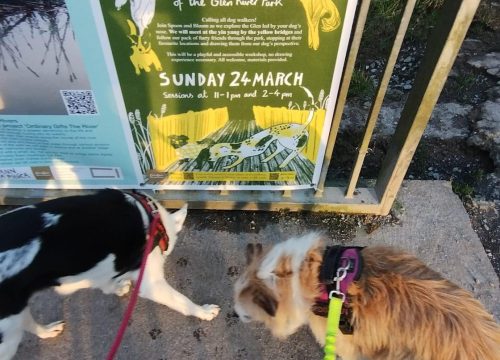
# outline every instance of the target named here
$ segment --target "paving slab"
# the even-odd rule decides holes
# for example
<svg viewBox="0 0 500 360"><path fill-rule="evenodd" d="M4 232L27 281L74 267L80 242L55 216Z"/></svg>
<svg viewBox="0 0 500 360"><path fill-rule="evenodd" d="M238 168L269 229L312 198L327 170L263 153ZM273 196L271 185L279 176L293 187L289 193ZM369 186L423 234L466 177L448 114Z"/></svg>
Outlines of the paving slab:
<svg viewBox="0 0 500 360"><path fill-rule="evenodd" d="M245 230L235 231L208 229L196 221L190 220L188 214L188 221L165 267L166 277L170 284L198 303L216 303L222 307L220 315L209 323L190 317L185 317L167 308L147 300L139 299L116 359L163 359L322 359L322 352L307 330L303 329L284 341L273 339L267 330L256 324L243 324L233 315L232 298L232 286L244 264L244 248L248 242L274 243L315 229L297 223L282 221L258 224L258 232ZM403 184L397 202L405 208L399 225L385 225L369 235L360 230L351 242L362 245L384 244L397 246L410 251L447 277L474 293L496 317L500 319L500 296L499 281L459 199L452 191L450 183L443 181L411 181ZM58 338L42 340L26 333L15 359L75 359L104 359L113 341L129 298L106 295L96 290L83 290L67 297L60 297L49 289L32 298L32 310L36 319L44 324L65 318L66 328ZM224 229L224 218L221 213L219 229Z"/></svg>

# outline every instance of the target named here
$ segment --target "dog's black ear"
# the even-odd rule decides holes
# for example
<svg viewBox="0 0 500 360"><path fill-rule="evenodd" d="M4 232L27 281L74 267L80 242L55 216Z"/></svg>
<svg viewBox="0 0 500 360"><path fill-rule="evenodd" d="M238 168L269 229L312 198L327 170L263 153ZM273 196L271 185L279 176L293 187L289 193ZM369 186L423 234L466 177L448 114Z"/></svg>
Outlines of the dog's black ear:
<svg viewBox="0 0 500 360"><path fill-rule="evenodd" d="M253 302L260 307L270 316L274 317L276 314L278 303L274 296L268 291L260 289L254 293Z"/></svg>
<svg viewBox="0 0 500 360"><path fill-rule="evenodd" d="M261 255L263 250L262 246L263 245L259 243L257 244L248 244L246 248L246 254L245 252L247 266L248 265L252 262L254 258L259 256Z"/></svg>

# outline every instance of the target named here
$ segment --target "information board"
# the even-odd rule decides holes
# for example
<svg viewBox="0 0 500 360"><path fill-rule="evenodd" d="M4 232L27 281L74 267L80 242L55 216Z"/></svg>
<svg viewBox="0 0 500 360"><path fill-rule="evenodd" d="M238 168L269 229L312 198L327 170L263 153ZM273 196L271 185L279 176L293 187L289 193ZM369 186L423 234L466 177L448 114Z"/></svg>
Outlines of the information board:
<svg viewBox="0 0 500 360"><path fill-rule="evenodd" d="M0 37L0 187L143 187L157 189L242 189L269 190L312 188L317 187L356 5L355 0L86 0L48 1L40 1L38 9L21 5L19 1L6 1L0 4L0 24L10 29Z"/></svg>

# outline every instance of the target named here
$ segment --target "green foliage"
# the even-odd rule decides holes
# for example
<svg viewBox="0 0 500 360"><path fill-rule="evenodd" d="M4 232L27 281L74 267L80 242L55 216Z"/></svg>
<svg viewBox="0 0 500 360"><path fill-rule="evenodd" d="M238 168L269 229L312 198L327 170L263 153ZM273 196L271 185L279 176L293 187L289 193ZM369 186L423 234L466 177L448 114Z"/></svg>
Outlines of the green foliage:
<svg viewBox="0 0 500 360"><path fill-rule="evenodd" d="M382 18L386 20L391 20L398 17L405 5L407 1L399 0L373 0L372 3L370 11L371 11L373 16L377 18ZM432 12L435 10L440 8L443 4L445 0L418 0L415 7L415 11L417 14L427 12Z"/></svg>
<svg viewBox="0 0 500 360"><path fill-rule="evenodd" d="M362 40L362 48L371 57L375 57L386 56L389 51L397 29L403 9L406 4L406 0L372 0ZM409 41L418 41L425 42L428 40L429 32L434 28L437 23L439 11L444 4L444 0L417 0L412 16L406 36ZM474 23L485 29L491 28L494 21L491 9L492 5L488 2L482 1L475 16Z"/></svg>
<svg viewBox="0 0 500 360"><path fill-rule="evenodd" d="M459 181L457 180L453 180L452 183L452 189L454 193L458 195L461 199L468 198L472 197L474 193L474 187L466 182Z"/></svg>
<svg viewBox="0 0 500 360"><path fill-rule="evenodd" d="M368 98L374 95L375 91L375 86L374 82L368 75L365 71L358 69L354 69L352 76L348 94L348 97Z"/></svg>
<svg viewBox="0 0 500 360"><path fill-rule="evenodd" d="M443 5L444 1L445 0L417 0L416 8L419 10L436 9L441 7Z"/></svg>
<svg viewBox="0 0 500 360"><path fill-rule="evenodd" d="M405 209L405 208L402 202L397 199L396 199L393 204L391 210L391 215L392 213L395 217L399 217L404 213Z"/></svg>
<svg viewBox="0 0 500 360"><path fill-rule="evenodd" d="M372 3L373 10L375 15L382 17L386 19L391 19L398 15L405 5L407 1L401 0L373 0ZM435 10L440 8L443 4L445 0L417 0L415 8L415 12L423 12Z"/></svg>
<svg viewBox="0 0 500 360"><path fill-rule="evenodd" d="M481 32L486 31L490 31L497 28L499 20L496 12L493 8L495 6L494 1L481 1L478 9L475 15L474 21L472 25L472 29L477 33L481 34Z"/></svg>
<svg viewBox="0 0 500 360"><path fill-rule="evenodd" d="M373 0L369 12L362 41L362 48L366 49L368 54L372 54L376 57L388 55L397 29L399 25L400 18L405 5L407 1L401 0ZM445 0L418 0L406 35L409 40L426 41L429 32L435 25L437 20L438 10L442 5Z"/></svg>
<svg viewBox="0 0 500 360"><path fill-rule="evenodd" d="M468 173L463 174L460 178L460 180L455 178L451 178L452 184L452 188L455 193L462 199L473 197L480 182L485 179L486 175L485 171L480 168Z"/></svg>
<svg viewBox="0 0 500 360"><path fill-rule="evenodd" d="M394 18L398 14L400 13L403 3L401 0L376 0L372 2L370 11L372 11L373 15L376 17L382 18L386 20L390 20Z"/></svg>
<svg viewBox="0 0 500 360"><path fill-rule="evenodd" d="M475 182L479 182L485 179L486 175L485 171L482 169L476 169L478 170L474 171L472 175Z"/></svg>
<svg viewBox="0 0 500 360"><path fill-rule="evenodd" d="M476 83L477 79L475 75L470 73L468 74L461 74L454 79L452 86L461 101L467 101L469 96L469 91Z"/></svg>

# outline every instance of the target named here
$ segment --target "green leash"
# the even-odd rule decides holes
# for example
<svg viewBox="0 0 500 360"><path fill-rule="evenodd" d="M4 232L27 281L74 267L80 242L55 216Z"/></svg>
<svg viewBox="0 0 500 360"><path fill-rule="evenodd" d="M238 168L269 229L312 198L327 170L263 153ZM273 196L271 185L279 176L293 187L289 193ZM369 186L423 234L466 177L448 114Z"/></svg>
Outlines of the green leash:
<svg viewBox="0 0 500 360"><path fill-rule="evenodd" d="M343 303L342 299L330 295L329 307L328 311L327 324L327 328L325 344L324 351L324 360L336 360L336 338L338 330L340 319L341 311Z"/></svg>
<svg viewBox="0 0 500 360"><path fill-rule="evenodd" d="M328 300L329 298L324 355L324 360L336 360L337 337L339 330L346 334L352 334L352 324L347 323L348 319L342 325L342 330L339 329L343 305L348 303L347 292L349 287L352 282L359 278L359 273L362 266L362 258L358 247L350 248L345 248L339 256L338 247L331 247L325 252L325 256L334 262L329 266L322 268L320 279L322 279L323 286L329 291ZM336 276L332 278L331 276L336 266ZM332 290L332 284L336 286ZM345 312L348 312L348 307Z"/></svg>

